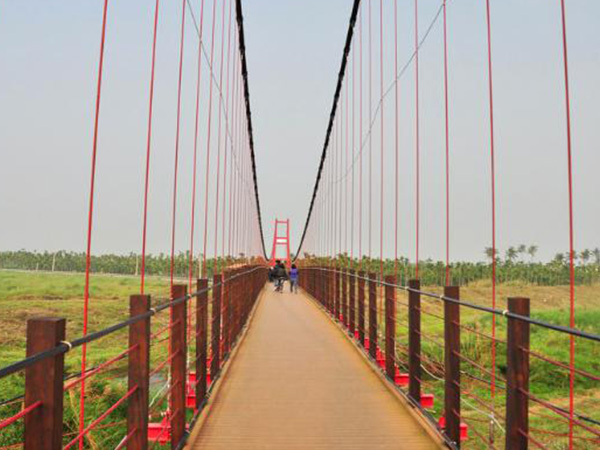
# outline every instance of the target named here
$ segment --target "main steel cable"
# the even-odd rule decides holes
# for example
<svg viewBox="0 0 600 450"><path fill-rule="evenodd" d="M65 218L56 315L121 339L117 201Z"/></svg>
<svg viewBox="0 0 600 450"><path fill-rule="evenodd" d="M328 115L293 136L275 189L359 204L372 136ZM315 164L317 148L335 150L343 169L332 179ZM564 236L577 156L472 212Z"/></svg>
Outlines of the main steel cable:
<svg viewBox="0 0 600 450"><path fill-rule="evenodd" d="M362 141L360 149L354 158L353 165L360 158L368 143L369 136L372 132L380 111L382 102L394 91L394 85L399 82L402 77L406 74L408 69L415 59L416 53L415 49L399 71L396 76L388 86L382 98L379 99L377 105L373 111L373 117L369 124L365 137ZM440 4L427 29L419 41L418 49L420 50L433 30L433 28L442 15L443 11L443 4ZM349 175L348 171L340 177L335 183L339 183L343 178Z"/></svg>
<svg viewBox="0 0 600 450"><path fill-rule="evenodd" d="M244 29L243 21L242 0L236 0L236 16L238 27L238 47L241 58L245 105L246 109L246 116L248 139L251 161L252 176L254 184L254 190L256 206L256 211L260 236L260 242L262 249L263 257L267 258L265 246L260 203L257 178L255 156L255 151L251 113L250 102L250 97L248 83L248 76ZM361 0L355 0L356 3Z"/></svg>
<svg viewBox="0 0 600 450"><path fill-rule="evenodd" d="M209 70L210 78L218 93L220 98L223 99L224 95L220 85L219 85L211 63L209 54L204 44L204 40L201 38L200 27L197 19L190 3L190 0L185 0L196 32L201 42L201 53ZM225 118L226 132L230 139L232 140L233 130L230 126L230 121L226 109L225 112ZM241 171L237 158L233 158L237 172ZM247 188L250 188L249 184Z"/></svg>
<svg viewBox="0 0 600 450"><path fill-rule="evenodd" d="M346 70L348 55L350 49L359 7L361 0L354 0L351 14L340 68L335 91L324 143L321 157L312 196L305 224L294 260L295 261L300 253L306 236L319 186L330 140L333 124L337 109L340 93ZM239 8L241 13L241 0L236 0ZM245 74L245 57L243 57L243 69ZM246 77L244 74L245 83L247 86ZM248 115L249 113L249 106L247 101ZM249 125L249 130L251 133L251 125ZM261 235L262 233L262 224L261 226ZM243 44L243 37L241 41ZM254 154L252 149L252 155Z"/></svg>

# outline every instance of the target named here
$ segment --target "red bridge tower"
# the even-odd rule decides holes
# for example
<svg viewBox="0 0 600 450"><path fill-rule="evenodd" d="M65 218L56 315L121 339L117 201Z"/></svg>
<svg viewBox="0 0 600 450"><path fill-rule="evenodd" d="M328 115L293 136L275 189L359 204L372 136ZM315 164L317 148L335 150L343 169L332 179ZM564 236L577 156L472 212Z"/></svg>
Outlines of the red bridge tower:
<svg viewBox="0 0 600 450"><path fill-rule="evenodd" d="M272 267L275 263L275 260L278 259L282 260L289 269L291 266L290 250L289 239L289 233L290 229L289 220L290 219L284 220L275 219L275 228L273 238L273 243L271 256L270 260L270 264ZM282 246L285 247L285 258L281 257L277 257L277 248ZM281 230L280 226L285 227L285 230Z"/></svg>

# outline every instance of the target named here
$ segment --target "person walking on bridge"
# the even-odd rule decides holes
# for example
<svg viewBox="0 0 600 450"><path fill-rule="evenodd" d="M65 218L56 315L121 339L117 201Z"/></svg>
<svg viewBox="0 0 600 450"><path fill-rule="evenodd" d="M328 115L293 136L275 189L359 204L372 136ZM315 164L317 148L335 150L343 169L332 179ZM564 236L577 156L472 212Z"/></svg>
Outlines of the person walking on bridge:
<svg viewBox="0 0 600 450"><path fill-rule="evenodd" d="M275 265L273 269L273 276L275 280L275 292L282 292L285 279L287 279L288 275L284 265L280 260L277 260Z"/></svg>
<svg viewBox="0 0 600 450"><path fill-rule="evenodd" d="M292 264L289 275L290 283L290 292L297 293L298 291L298 277L299 273L297 268L295 264Z"/></svg>

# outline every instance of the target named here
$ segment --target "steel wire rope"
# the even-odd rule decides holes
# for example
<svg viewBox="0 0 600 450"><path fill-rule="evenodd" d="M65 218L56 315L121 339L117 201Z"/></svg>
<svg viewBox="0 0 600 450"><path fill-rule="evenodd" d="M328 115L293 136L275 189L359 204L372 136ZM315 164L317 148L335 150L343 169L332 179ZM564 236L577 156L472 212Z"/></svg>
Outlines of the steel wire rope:
<svg viewBox="0 0 600 450"><path fill-rule="evenodd" d="M315 183L306 220L299 244L293 261L295 261L300 253L304 242L314 206L325 161L337 108L341 89L346 71L347 60L350 49L360 2L360 0L354 0L352 9L342 58L341 66L339 72L331 110L324 143ZM241 0L236 0L240 8L241 10ZM245 68L245 58L243 62Z"/></svg>

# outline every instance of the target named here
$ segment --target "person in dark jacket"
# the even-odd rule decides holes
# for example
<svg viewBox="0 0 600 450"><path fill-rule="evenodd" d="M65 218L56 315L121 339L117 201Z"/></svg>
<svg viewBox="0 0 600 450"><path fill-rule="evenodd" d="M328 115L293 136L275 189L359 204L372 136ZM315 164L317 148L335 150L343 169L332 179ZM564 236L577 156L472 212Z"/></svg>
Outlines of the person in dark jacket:
<svg viewBox="0 0 600 450"><path fill-rule="evenodd" d="M284 265L281 261L277 260L275 265L273 269L273 276L275 280L275 290L280 292L282 291L284 282L287 277L287 272Z"/></svg>

